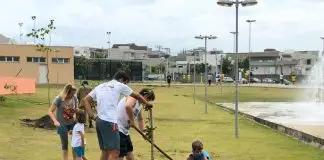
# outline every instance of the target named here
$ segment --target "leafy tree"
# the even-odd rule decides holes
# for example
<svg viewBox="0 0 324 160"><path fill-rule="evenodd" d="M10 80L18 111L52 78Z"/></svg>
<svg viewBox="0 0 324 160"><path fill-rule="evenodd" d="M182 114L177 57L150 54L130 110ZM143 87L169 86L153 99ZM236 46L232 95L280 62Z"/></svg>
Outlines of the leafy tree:
<svg viewBox="0 0 324 160"><path fill-rule="evenodd" d="M74 70L75 68L75 72L81 74L83 78L85 78L87 74L88 70L88 65L89 67L90 61L88 59L83 56L82 56L78 58L76 58L74 59L75 65Z"/></svg>
<svg viewBox="0 0 324 160"><path fill-rule="evenodd" d="M241 68L245 70L243 71L249 70L249 60L250 59L246 58L242 61L241 60L238 64L240 69Z"/></svg>
<svg viewBox="0 0 324 160"><path fill-rule="evenodd" d="M224 58L223 57L222 64L222 73L224 73L226 75L232 74L234 70L234 67L232 63L229 59L228 57Z"/></svg>

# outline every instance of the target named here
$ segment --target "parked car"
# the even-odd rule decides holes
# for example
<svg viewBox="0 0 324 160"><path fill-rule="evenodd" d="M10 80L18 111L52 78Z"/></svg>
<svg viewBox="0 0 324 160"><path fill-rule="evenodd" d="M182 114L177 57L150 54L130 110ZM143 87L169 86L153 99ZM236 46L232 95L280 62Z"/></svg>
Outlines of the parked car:
<svg viewBox="0 0 324 160"><path fill-rule="evenodd" d="M250 83L260 83L261 82L260 79L253 77L255 78L251 78L250 81Z"/></svg>
<svg viewBox="0 0 324 160"><path fill-rule="evenodd" d="M248 80L244 78L242 78L241 81L242 84L247 84L248 82Z"/></svg>
<svg viewBox="0 0 324 160"><path fill-rule="evenodd" d="M265 78L264 80L263 78L263 83L275 83L275 81L270 78Z"/></svg>
<svg viewBox="0 0 324 160"><path fill-rule="evenodd" d="M284 80L284 84L286 85L290 85L291 83L291 82L285 79Z"/></svg>
<svg viewBox="0 0 324 160"><path fill-rule="evenodd" d="M231 83L235 81L230 77L224 77L223 81L225 82L223 83Z"/></svg>
<svg viewBox="0 0 324 160"><path fill-rule="evenodd" d="M288 85L292 84L291 83L289 80L285 79L283 79L283 84ZM280 80L275 80L276 85L277 84L281 84Z"/></svg>

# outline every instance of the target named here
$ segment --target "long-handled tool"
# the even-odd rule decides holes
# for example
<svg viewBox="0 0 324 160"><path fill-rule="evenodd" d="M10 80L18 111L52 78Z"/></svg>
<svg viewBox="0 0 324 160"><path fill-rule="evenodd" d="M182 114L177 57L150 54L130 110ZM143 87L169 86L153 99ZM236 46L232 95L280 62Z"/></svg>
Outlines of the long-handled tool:
<svg viewBox="0 0 324 160"><path fill-rule="evenodd" d="M146 135L144 135L144 133L139 130L135 125L133 128L147 141L151 144L158 150L166 157L170 160L173 160L171 157L160 148L156 145L157 144L152 143L152 141L148 139Z"/></svg>

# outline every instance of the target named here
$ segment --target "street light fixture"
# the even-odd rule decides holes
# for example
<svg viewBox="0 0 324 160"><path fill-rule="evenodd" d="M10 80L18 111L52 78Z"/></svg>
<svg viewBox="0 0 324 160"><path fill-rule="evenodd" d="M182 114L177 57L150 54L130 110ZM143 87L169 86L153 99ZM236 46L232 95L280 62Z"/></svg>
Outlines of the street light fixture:
<svg viewBox="0 0 324 160"><path fill-rule="evenodd" d="M236 31L234 32L238 33L238 10L240 3L243 7L248 6L252 6L257 4L258 2L255 0L245 0L241 1L237 0L233 1L234 0L218 0L217 4L221 6L225 6L230 7L234 5L235 3L236 13ZM236 34L236 53L235 64L236 62L235 68L236 66L235 75L235 96L235 135L237 139L238 137L238 34Z"/></svg>
<svg viewBox="0 0 324 160"><path fill-rule="evenodd" d="M108 36L108 43L107 41L108 45L108 57L107 58L111 57L110 56L110 43L111 45L110 38L111 32L106 32L106 33Z"/></svg>
<svg viewBox="0 0 324 160"><path fill-rule="evenodd" d="M324 37L320 37L323 41L323 48L322 55L324 52Z"/></svg>
<svg viewBox="0 0 324 160"><path fill-rule="evenodd" d="M206 36L198 35L200 36L196 36L193 38L198 39L205 40L205 114L207 114L207 39L210 40L217 39L217 37L216 36L208 35L210 36L204 35Z"/></svg>
<svg viewBox="0 0 324 160"><path fill-rule="evenodd" d="M235 48L236 44L235 46L236 42L235 43L236 39L235 41L236 37L236 32L231 32L229 33L233 34L234 37L233 38L234 43L233 44L233 55L235 52Z"/></svg>
<svg viewBox="0 0 324 160"><path fill-rule="evenodd" d="M249 81L249 85L250 87L250 83L251 77L250 78L251 72L251 62L250 64L251 60L250 55L252 51L251 50L251 23L253 23L257 21L255 20L246 20L247 23L249 23L249 51L248 55L249 65L249 78L248 83Z"/></svg>
<svg viewBox="0 0 324 160"><path fill-rule="evenodd" d="M19 24L18 22L19 28L19 32L20 32L19 36L20 38L20 42L19 42L21 45L22 37L23 33L22 35L22 29L23 23L21 21Z"/></svg>
<svg viewBox="0 0 324 160"><path fill-rule="evenodd" d="M33 24L33 31L36 32L36 27L35 29L36 25L35 27L36 16L32 16ZM36 38L34 36L34 44L36 44Z"/></svg>

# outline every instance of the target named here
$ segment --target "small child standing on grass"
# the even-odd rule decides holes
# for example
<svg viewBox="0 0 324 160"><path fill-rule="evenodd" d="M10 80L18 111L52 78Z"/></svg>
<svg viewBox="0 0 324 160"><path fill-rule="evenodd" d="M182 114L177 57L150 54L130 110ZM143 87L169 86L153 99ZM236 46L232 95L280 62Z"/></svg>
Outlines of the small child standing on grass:
<svg viewBox="0 0 324 160"><path fill-rule="evenodd" d="M201 141L197 140L192 143L192 152L187 159L188 160L211 160L211 158L208 153L204 150L203 149L203 145Z"/></svg>
<svg viewBox="0 0 324 160"><path fill-rule="evenodd" d="M72 140L73 158L75 160L87 160L87 158L85 156L85 136L84 125L86 121L86 115L84 111L80 110L78 110L76 114L76 116L77 122L73 128L72 135Z"/></svg>

